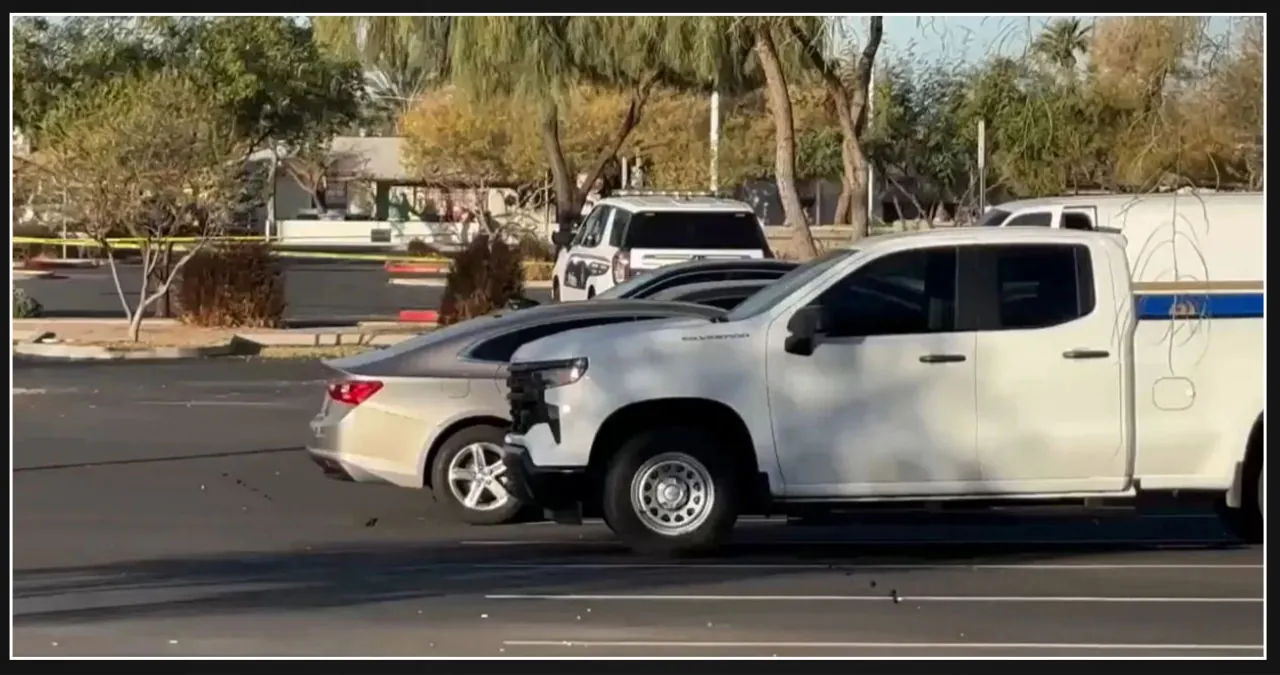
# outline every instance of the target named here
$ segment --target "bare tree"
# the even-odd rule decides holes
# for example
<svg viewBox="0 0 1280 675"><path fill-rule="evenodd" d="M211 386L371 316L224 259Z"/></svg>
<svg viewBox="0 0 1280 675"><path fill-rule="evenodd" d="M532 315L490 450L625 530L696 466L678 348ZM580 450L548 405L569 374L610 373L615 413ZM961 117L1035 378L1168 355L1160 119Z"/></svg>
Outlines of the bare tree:
<svg viewBox="0 0 1280 675"><path fill-rule="evenodd" d="M164 72L112 82L82 103L61 111L46 128L48 153L42 153L41 170L52 186L67 195L66 215L102 247L106 255L124 314L130 319L128 336L136 342L148 307L166 295L186 263L226 226L239 208L238 197L245 172L246 143L237 135L233 118L205 104L199 87L181 75ZM139 250L143 276L137 302L130 304L121 282L116 259L117 248L127 247ZM151 279L173 251L179 254L156 284Z"/></svg>

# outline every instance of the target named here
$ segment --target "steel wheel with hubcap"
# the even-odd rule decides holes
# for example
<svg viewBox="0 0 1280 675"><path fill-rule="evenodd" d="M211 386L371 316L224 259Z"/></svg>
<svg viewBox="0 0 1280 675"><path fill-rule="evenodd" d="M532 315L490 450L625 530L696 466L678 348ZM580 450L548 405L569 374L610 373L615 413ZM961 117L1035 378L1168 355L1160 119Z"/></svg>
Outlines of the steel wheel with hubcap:
<svg viewBox="0 0 1280 675"><path fill-rule="evenodd" d="M669 452L652 457L637 469L631 485L631 504L641 523L653 532L666 536L676 536L696 530L710 516L715 500L715 487L709 472L701 462L689 455L677 452Z"/></svg>
<svg viewBox="0 0 1280 675"><path fill-rule="evenodd" d="M506 468L502 461L501 440L503 432L495 427L479 426L465 429L453 435L441 447L436 457L432 484L438 500L442 501L458 519L471 524L486 525L512 522L524 507L499 481Z"/></svg>
<svg viewBox="0 0 1280 675"><path fill-rule="evenodd" d="M626 545L639 552L666 555L685 555L712 551L729 535L737 517L736 503L737 473L731 453L725 452L708 432L692 428L672 428L641 432L624 443L608 464L601 496L605 522Z"/></svg>

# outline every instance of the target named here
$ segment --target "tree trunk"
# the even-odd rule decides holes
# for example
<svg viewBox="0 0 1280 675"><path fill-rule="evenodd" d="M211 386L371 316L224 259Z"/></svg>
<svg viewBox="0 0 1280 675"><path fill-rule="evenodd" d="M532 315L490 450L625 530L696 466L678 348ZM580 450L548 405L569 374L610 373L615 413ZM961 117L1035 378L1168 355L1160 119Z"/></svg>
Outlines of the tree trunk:
<svg viewBox="0 0 1280 675"><path fill-rule="evenodd" d="M869 187L867 182L868 174L868 163L859 143L850 141L846 138L842 145L843 193L842 199L847 200L848 222L851 226L850 241L858 241L869 233L870 217L868 206Z"/></svg>
<svg viewBox="0 0 1280 675"><path fill-rule="evenodd" d="M545 151L550 164L556 203L556 221L560 231L568 231L580 219L582 206L586 196L580 195L576 180L564 156L559 135L558 108L550 104L544 114L541 126L541 134Z"/></svg>
<svg viewBox="0 0 1280 675"><path fill-rule="evenodd" d="M615 159L626 139L638 124L653 86L657 81L656 75L650 75L640 82L632 93L629 106L608 145L601 149L586 175L583 184L579 185L565 158L559 135L558 109L552 105L543 117L542 132L544 147L551 165L557 204L557 219L561 229L567 229L566 224L579 220L587 196L595 182L600 178L609 162Z"/></svg>
<svg viewBox="0 0 1280 675"><path fill-rule="evenodd" d="M841 192L838 200L834 223L840 225L852 224L854 228L853 240L860 238L859 232L865 231L866 201L865 167L860 171L856 157L860 157L861 153L857 140L858 133L854 115L851 110L851 102L838 82L827 82L828 93L834 102L838 121L842 132L841 141ZM860 230L859 223L863 224Z"/></svg>
<svg viewBox="0 0 1280 675"><path fill-rule="evenodd" d="M755 28L755 47L766 81L766 92L775 123L775 177L786 225L792 231L792 244L795 254L807 258L815 256L818 252L798 194L795 173L795 129L788 87L778 56L770 27L760 19L761 23Z"/></svg>

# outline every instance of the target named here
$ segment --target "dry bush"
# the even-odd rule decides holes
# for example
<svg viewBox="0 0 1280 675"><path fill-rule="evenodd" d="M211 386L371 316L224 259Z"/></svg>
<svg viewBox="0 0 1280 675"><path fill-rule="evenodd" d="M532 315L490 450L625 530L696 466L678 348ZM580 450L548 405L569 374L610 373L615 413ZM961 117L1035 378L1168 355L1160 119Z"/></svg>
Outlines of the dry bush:
<svg viewBox="0 0 1280 675"><path fill-rule="evenodd" d="M506 306L509 301L522 295L523 285L521 262L516 250L500 239L482 235L474 238L465 250L457 254L447 277L439 315L439 325L448 325L493 312Z"/></svg>
<svg viewBox="0 0 1280 675"><path fill-rule="evenodd" d="M414 238L407 244L406 251L408 255L416 257L421 257L442 258L447 256L442 253L435 247L420 239Z"/></svg>
<svg viewBox="0 0 1280 675"><path fill-rule="evenodd" d="M205 249L193 256L183 269L177 287L177 297L180 309L180 320L188 324L207 327L278 327L282 325L285 307L284 278L269 245L261 243L241 243Z"/></svg>

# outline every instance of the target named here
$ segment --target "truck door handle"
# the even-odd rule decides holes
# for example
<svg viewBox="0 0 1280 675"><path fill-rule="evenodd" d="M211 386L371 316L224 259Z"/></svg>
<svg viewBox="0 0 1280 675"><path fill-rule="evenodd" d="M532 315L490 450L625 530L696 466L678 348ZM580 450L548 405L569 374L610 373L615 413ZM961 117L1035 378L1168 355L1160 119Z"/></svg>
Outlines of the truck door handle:
<svg viewBox="0 0 1280 675"><path fill-rule="evenodd" d="M962 362L966 360L965 356L961 354L927 354L919 357L920 362L928 364L945 363Z"/></svg>
<svg viewBox="0 0 1280 675"><path fill-rule="evenodd" d="M1096 359L1109 357L1109 352L1105 350L1077 349L1067 351L1063 353L1063 358L1070 359Z"/></svg>

